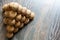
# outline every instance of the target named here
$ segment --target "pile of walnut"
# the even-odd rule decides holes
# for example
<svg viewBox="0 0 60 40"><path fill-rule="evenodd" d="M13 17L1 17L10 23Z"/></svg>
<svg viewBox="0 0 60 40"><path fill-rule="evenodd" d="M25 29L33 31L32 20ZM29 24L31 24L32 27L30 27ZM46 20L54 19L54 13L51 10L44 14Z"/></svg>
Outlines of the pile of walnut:
<svg viewBox="0 0 60 40"><path fill-rule="evenodd" d="M3 8L3 21L6 26L6 32L7 30L6 37L8 38L12 38L14 35L14 33L18 32L19 28L21 28L26 24L29 22L31 22L29 21L33 19L35 15L33 14L35 13L25 7L23 7L17 3L13 2L12 2L4 5L3 4L2 10Z"/></svg>

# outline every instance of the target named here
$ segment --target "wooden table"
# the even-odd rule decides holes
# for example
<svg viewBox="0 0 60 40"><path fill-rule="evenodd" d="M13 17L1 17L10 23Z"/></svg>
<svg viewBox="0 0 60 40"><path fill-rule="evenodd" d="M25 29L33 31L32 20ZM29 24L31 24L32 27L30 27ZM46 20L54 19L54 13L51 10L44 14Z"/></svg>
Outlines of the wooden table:
<svg viewBox="0 0 60 40"><path fill-rule="evenodd" d="M3 26L2 17L2 8L3 4L11 2L17 2L21 4L21 5L26 7L34 12L35 12L35 16L34 20L27 25L16 34L12 39L13 40L60 40L60 0L0 0L0 40L7 40L4 35L5 33L4 29L5 31L5 27Z"/></svg>

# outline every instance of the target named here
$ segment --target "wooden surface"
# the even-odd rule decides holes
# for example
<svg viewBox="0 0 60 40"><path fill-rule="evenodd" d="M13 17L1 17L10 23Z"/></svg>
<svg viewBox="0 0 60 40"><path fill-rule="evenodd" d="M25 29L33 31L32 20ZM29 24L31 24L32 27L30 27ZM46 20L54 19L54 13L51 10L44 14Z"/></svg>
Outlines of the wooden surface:
<svg viewBox="0 0 60 40"><path fill-rule="evenodd" d="M21 5L26 7L34 12L35 12L35 16L34 20L27 25L16 34L12 39L13 40L60 40L60 0L0 0L0 40L7 40L4 35L5 33L4 29L5 31L2 21L2 15L1 11L2 13L1 9L3 5L3 4L11 2L17 2L21 4Z"/></svg>

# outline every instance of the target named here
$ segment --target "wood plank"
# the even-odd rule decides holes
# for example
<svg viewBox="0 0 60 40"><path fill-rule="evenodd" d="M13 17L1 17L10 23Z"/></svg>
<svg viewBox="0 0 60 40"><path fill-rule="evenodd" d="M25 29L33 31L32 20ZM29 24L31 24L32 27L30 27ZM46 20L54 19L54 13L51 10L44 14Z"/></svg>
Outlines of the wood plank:
<svg viewBox="0 0 60 40"><path fill-rule="evenodd" d="M34 13L35 11L35 16L34 20L27 25L14 36L12 40L60 40L60 24L59 26L60 22L60 17L59 19L60 15L60 7L59 3L60 5L60 0L2 0L2 2L0 2L1 4L0 8L2 8L2 4L3 5L6 3L13 2L17 2L23 6L24 6L33 11ZM4 28L2 21L0 21L0 40L6 40L7 40L4 35L4 31L5 33ZM2 12L0 15L0 20L2 20ZM3 38L4 39L2 39L2 38Z"/></svg>

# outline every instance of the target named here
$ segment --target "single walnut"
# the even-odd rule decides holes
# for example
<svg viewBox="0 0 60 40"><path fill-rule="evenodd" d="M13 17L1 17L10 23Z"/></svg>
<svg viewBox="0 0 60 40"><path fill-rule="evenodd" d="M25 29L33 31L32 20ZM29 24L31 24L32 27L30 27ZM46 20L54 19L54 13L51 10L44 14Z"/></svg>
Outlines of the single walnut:
<svg viewBox="0 0 60 40"><path fill-rule="evenodd" d="M3 14L4 17L8 17L9 15L9 11L5 11Z"/></svg>
<svg viewBox="0 0 60 40"><path fill-rule="evenodd" d="M15 27L20 28L18 27L22 24L21 23L19 20L17 23L16 21Z"/></svg>
<svg viewBox="0 0 60 40"><path fill-rule="evenodd" d="M22 17L21 14L20 14L16 16L16 19L17 21L21 20Z"/></svg>
<svg viewBox="0 0 60 40"><path fill-rule="evenodd" d="M10 4L9 2L9 7L12 9L10 10L17 11L19 4L15 2L11 2Z"/></svg>
<svg viewBox="0 0 60 40"><path fill-rule="evenodd" d="M35 15L34 12L31 12L30 17L30 19L33 19Z"/></svg>
<svg viewBox="0 0 60 40"><path fill-rule="evenodd" d="M22 24L18 27L21 28L24 26L24 23L20 23Z"/></svg>
<svg viewBox="0 0 60 40"><path fill-rule="evenodd" d="M27 8L25 7L23 7L22 10L22 15L26 15Z"/></svg>
<svg viewBox="0 0 60 40"><path fill-rule="evenodd" d="M14 26L7 25L6 28L7 31L9 32L13 32L14 30Z"/></svg>
<svg viewBox="0 0 60 40"><path fill-rule="evenodd" d="M21 22L23 22L27 19L26 18L25 16L22 16Z"/></svg>
<svg viewBox="0 0 60 40"><path fill-rule="evenodd" d="M27 9L26 13L26 17L30 17L31 11Z"/></svg>
<svg viewBox="0 0 60 40"><path fill-rule="evenodd" d="M14 28L14 33L18 32L19 28Z"/></svg>
<svg viewBox="0 0 60 40"><path fill-rule="evenodd" d="M19 4L18 11L17 10L18 14L21 14L22 12L23 7L20 5Z"/></svg>
<svg viewBox="0 0 60 40"><path fill-rule="evenodd" d="M26 18L25 22L24 23L26 24L30 21L29 18Z"/></svg>
<svg viewBox="0 0 60 40"><path fill-rule="evenodd" d="M5 4L5 6L4 4L2 8L3 10L4 11L9 11L10 10L9 5L10 4Z"/></svg>
<svg viewBox="0 0 60 40"><path fill-rule="evenodd" d="M5 17L4 19L3 17L3 23L5 24L9 24L11 21L11 19Z"/></svg>
<svg viewBox="0 0 60 40"><path fill-rule="evenodd" d="M6 18L4 18L3 21L4 24L8 24L8 19Z"/></svg>
<svg viewBox="0 0 60 40"><path fill-rule="evenodd" d="M7 38L12 38L14 34L13 33L9 33L9 31L6 35Z"/></svg>
<svg viewBox="0 0 60 40"><path fill-rule="evenodd" d="M11 11L9 13L9 17L11 18L15 18L17 14L17 12Z"/></svg>
<svg viewBox="0 0 60 40"><path fill-rule="evenodd" d="M15 21L16 23L15 19L14 19L10 21L9 24L10 25L15 25Z"/></svg>

